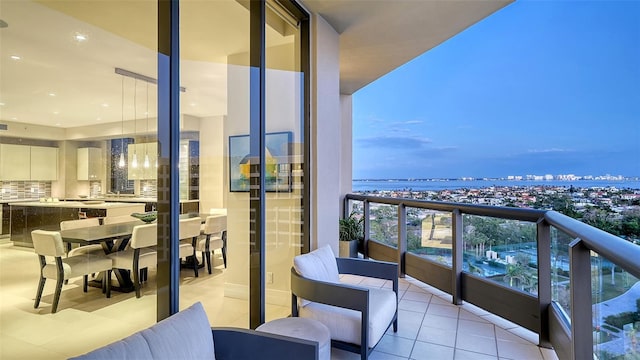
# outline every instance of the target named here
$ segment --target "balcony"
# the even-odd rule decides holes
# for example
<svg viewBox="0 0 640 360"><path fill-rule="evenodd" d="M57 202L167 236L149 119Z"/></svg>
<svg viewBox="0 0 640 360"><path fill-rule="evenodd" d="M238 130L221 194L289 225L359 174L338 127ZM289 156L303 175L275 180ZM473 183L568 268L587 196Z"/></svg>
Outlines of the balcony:
<svg viewBox="0 0 640 360"><path fill-rule="evenodd" d="M365 218L368 257L400 263L400 315L399 333L388 332L372 354L371 359L618 359L633 358L633 335L637 336L620 314L637 307L640 247L552 211L546 211L348 195L345 208L360 211ZM49 316L49 308L33 309L33 298L38 277L38 260L30 249L14 247L7 242L0 244L0 325L0 358L30 358L65 359L119 339L154 323L156 315L156 275L152 269L142 298L115 292L109 300L99 291L81 292L78 278L64 290L59 313ZM181 278L181 305L187 306L197 299L202 301L213 325L246 327L248 302L224 295L225 271L218 256L214 274L193 279L188 268ZM471 230L499 228L500 241L485 240L483 250L480 237ZM289 316L290 307L267 304L267 320ZM518 252L527 254L527 275L513 270L505 277L509 265L516 266L522 257ZM348 276L345 281L371 286L388 286L385 282ZM358 355L333 349L332 360L358 359ZM50 301L52 288L48 287L43 302ZM383 221L392 231L384 234Z"/></svg>
<svg viewBox="0 0 640 360"><path fill-rule="evenodd" d="M532 332L541 352L553 348L559 359L625 359L640 356L638 331L640 326L640 262L640 246L553 211L498 207L379 197L348 194L345 198L345 213L354 211L363 215L365 234L365 257L400 263L399 275L428 285L450 297L449 305L474 306Z"/></svg>

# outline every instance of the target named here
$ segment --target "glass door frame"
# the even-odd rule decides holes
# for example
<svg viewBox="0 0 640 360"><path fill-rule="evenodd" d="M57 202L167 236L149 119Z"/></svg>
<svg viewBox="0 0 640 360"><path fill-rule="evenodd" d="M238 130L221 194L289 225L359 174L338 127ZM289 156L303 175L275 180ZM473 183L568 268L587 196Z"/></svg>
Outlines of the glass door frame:
<svg viewBox="0 0 640 360"><path fill-rule="evenodd" d="M158 174L157 178L158 240L157 289L157 321L179 312L179 287L180 265L178 255L178 242L170 239L178 239L179 213L179 174L178 169L179 157L180 129L180 103L179 0L158 0ZM265 168L260 165L265 163L265 151L266 117L265 108L266 40L266 0L252 0L249 5L250 19L250 49L249 53L250 69L250 125L250 156L260 161L251 163L250 217L249 278L249 310L250 328L254 328L265 322L266 295L265 274L266 265L265 256ZM303 182L303 215L305 220L303 226L302 253L310 251L310 240L308 219L310 219L309 153L310 126L309 122L310 110L310 63L309 14L293 0L276 2L298 19L301 27L301 70L304 78L303 121L304 136L302 140L304 149Z"/></svg>

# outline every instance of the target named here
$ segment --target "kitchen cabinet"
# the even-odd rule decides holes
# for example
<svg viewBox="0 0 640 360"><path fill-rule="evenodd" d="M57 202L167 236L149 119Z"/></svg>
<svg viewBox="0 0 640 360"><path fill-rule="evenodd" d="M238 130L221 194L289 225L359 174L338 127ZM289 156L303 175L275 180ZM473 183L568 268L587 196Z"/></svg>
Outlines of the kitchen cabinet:
<svg viewBox="0 0 640 360"><path fill-rule="evenodd" d="M30 147L24 145L4 144L0 144L0 180L6 181L21 180L30 180Z"/></svg>
<svg viewBox="0 0 640 360"><path fill-rule="evenodd" d="M157 161L157 142L148 143L128 144L128 180L143 180L156 179L157 175L157 169L156 165ZM148 155L149 159L149 166L145 168L144 163L145 155ZM137 160L137 166L133 167L133 157L135 153Z"/></svg>
<svg viewBox="0 0 640 360"><path fill-rule="evenodd" d="M27 180L46 181L58 180L58 148L50 147L20 145L8 144L0 144L0 180L7 181Z"/></svg>
<svg viewBox="0 0 640 360"><path fill-rule="evenodd" d="M199 142L192 140L181 140L180 144L179 169L179 177L180 199L183 200L188 200L199 199Z"/></svg>
<svg viewBox="0 0 640 360"><path fill-rule="evenodd" d="M89 147L87 148L77 148L77 180L99 180L104 177L105 165L103 160L102 149L98 148Z"/></svg>
<svg viewBox="0 0 640 360"><path fill-rule="evenodd" d="M58 148L49 147L31 146L30 149L30 180L44 181L51 180L57 180L58 176Z"/></svg>

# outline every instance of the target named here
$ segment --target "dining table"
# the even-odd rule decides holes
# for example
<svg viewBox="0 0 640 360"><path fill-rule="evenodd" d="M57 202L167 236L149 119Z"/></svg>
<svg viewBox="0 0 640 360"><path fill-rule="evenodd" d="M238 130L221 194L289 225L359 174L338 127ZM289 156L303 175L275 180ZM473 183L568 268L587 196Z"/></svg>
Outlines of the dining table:
<svg viewBox="0 0 640 360"><path fill-rule="evenodd" d="M93 244L100 244L106 254L124 250L133 232L134 227L143 223L139 221L133 221L120 223L109 224L64 230L60 231L63 242L79 244L82 246ZM131 277L128 271L123 269L114 269L114 274L119 284L114 286L112 284L112 289L121 292L131 292L135 290ZM201 213L189 213L180 215L180 219L185 219L199 217L204 224L207 216L214 216L216 215ZM101 287L101 282L97 279L88 284L96 287ZM192 269L192 264L184 266ZM198 261L196 258L189 261ZM117 242L118 238L123 241ZM203 267L199 263L198 267Z"/></svg>

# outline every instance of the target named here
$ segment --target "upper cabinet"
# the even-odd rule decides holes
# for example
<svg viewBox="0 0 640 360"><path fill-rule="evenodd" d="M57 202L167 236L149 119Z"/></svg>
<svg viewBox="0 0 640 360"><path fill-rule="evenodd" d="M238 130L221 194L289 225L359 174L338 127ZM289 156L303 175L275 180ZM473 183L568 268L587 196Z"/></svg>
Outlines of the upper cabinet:
<svg viewBox="0 0 640 360"><path fill-rule="evenodd" d="M77 180L101 180L104 176L105 165L103 160L102 149L98 148L91 147L87 148L77 148Z"/></svg>
<svg viewBox="0 0 640 360"><path fill-rule="evenodd" d="M152 142L148 143L128 144L128 160L127 164L128 168L128 180L148 180L157 178L157 142ZM148 157L148 164L145 164L145 158ZM134 156L136 160L134 163Z"/></svg>
<svg viewBox="0 0 640 360"><path fill-rule="evenodd" d="M0 180L7 181L29 180L44 181L50 181L57 180L58 176L58 148L8 144L0 144Z"/></svg>
<svg viewBox="0 0 640 360"><path fill-rule="evenodd" d="M57 180L58 176L58 148L48 147L30 146L31 158L30 166L31 168L31 180L45 181L50 180Z"/></svg>
<svg viewBox="0 0 640 360"><path fill-rule="evenodd" d="M0 144L0 180L8 181L17 180L30 180L30 146L7 144Z"/></svg>

